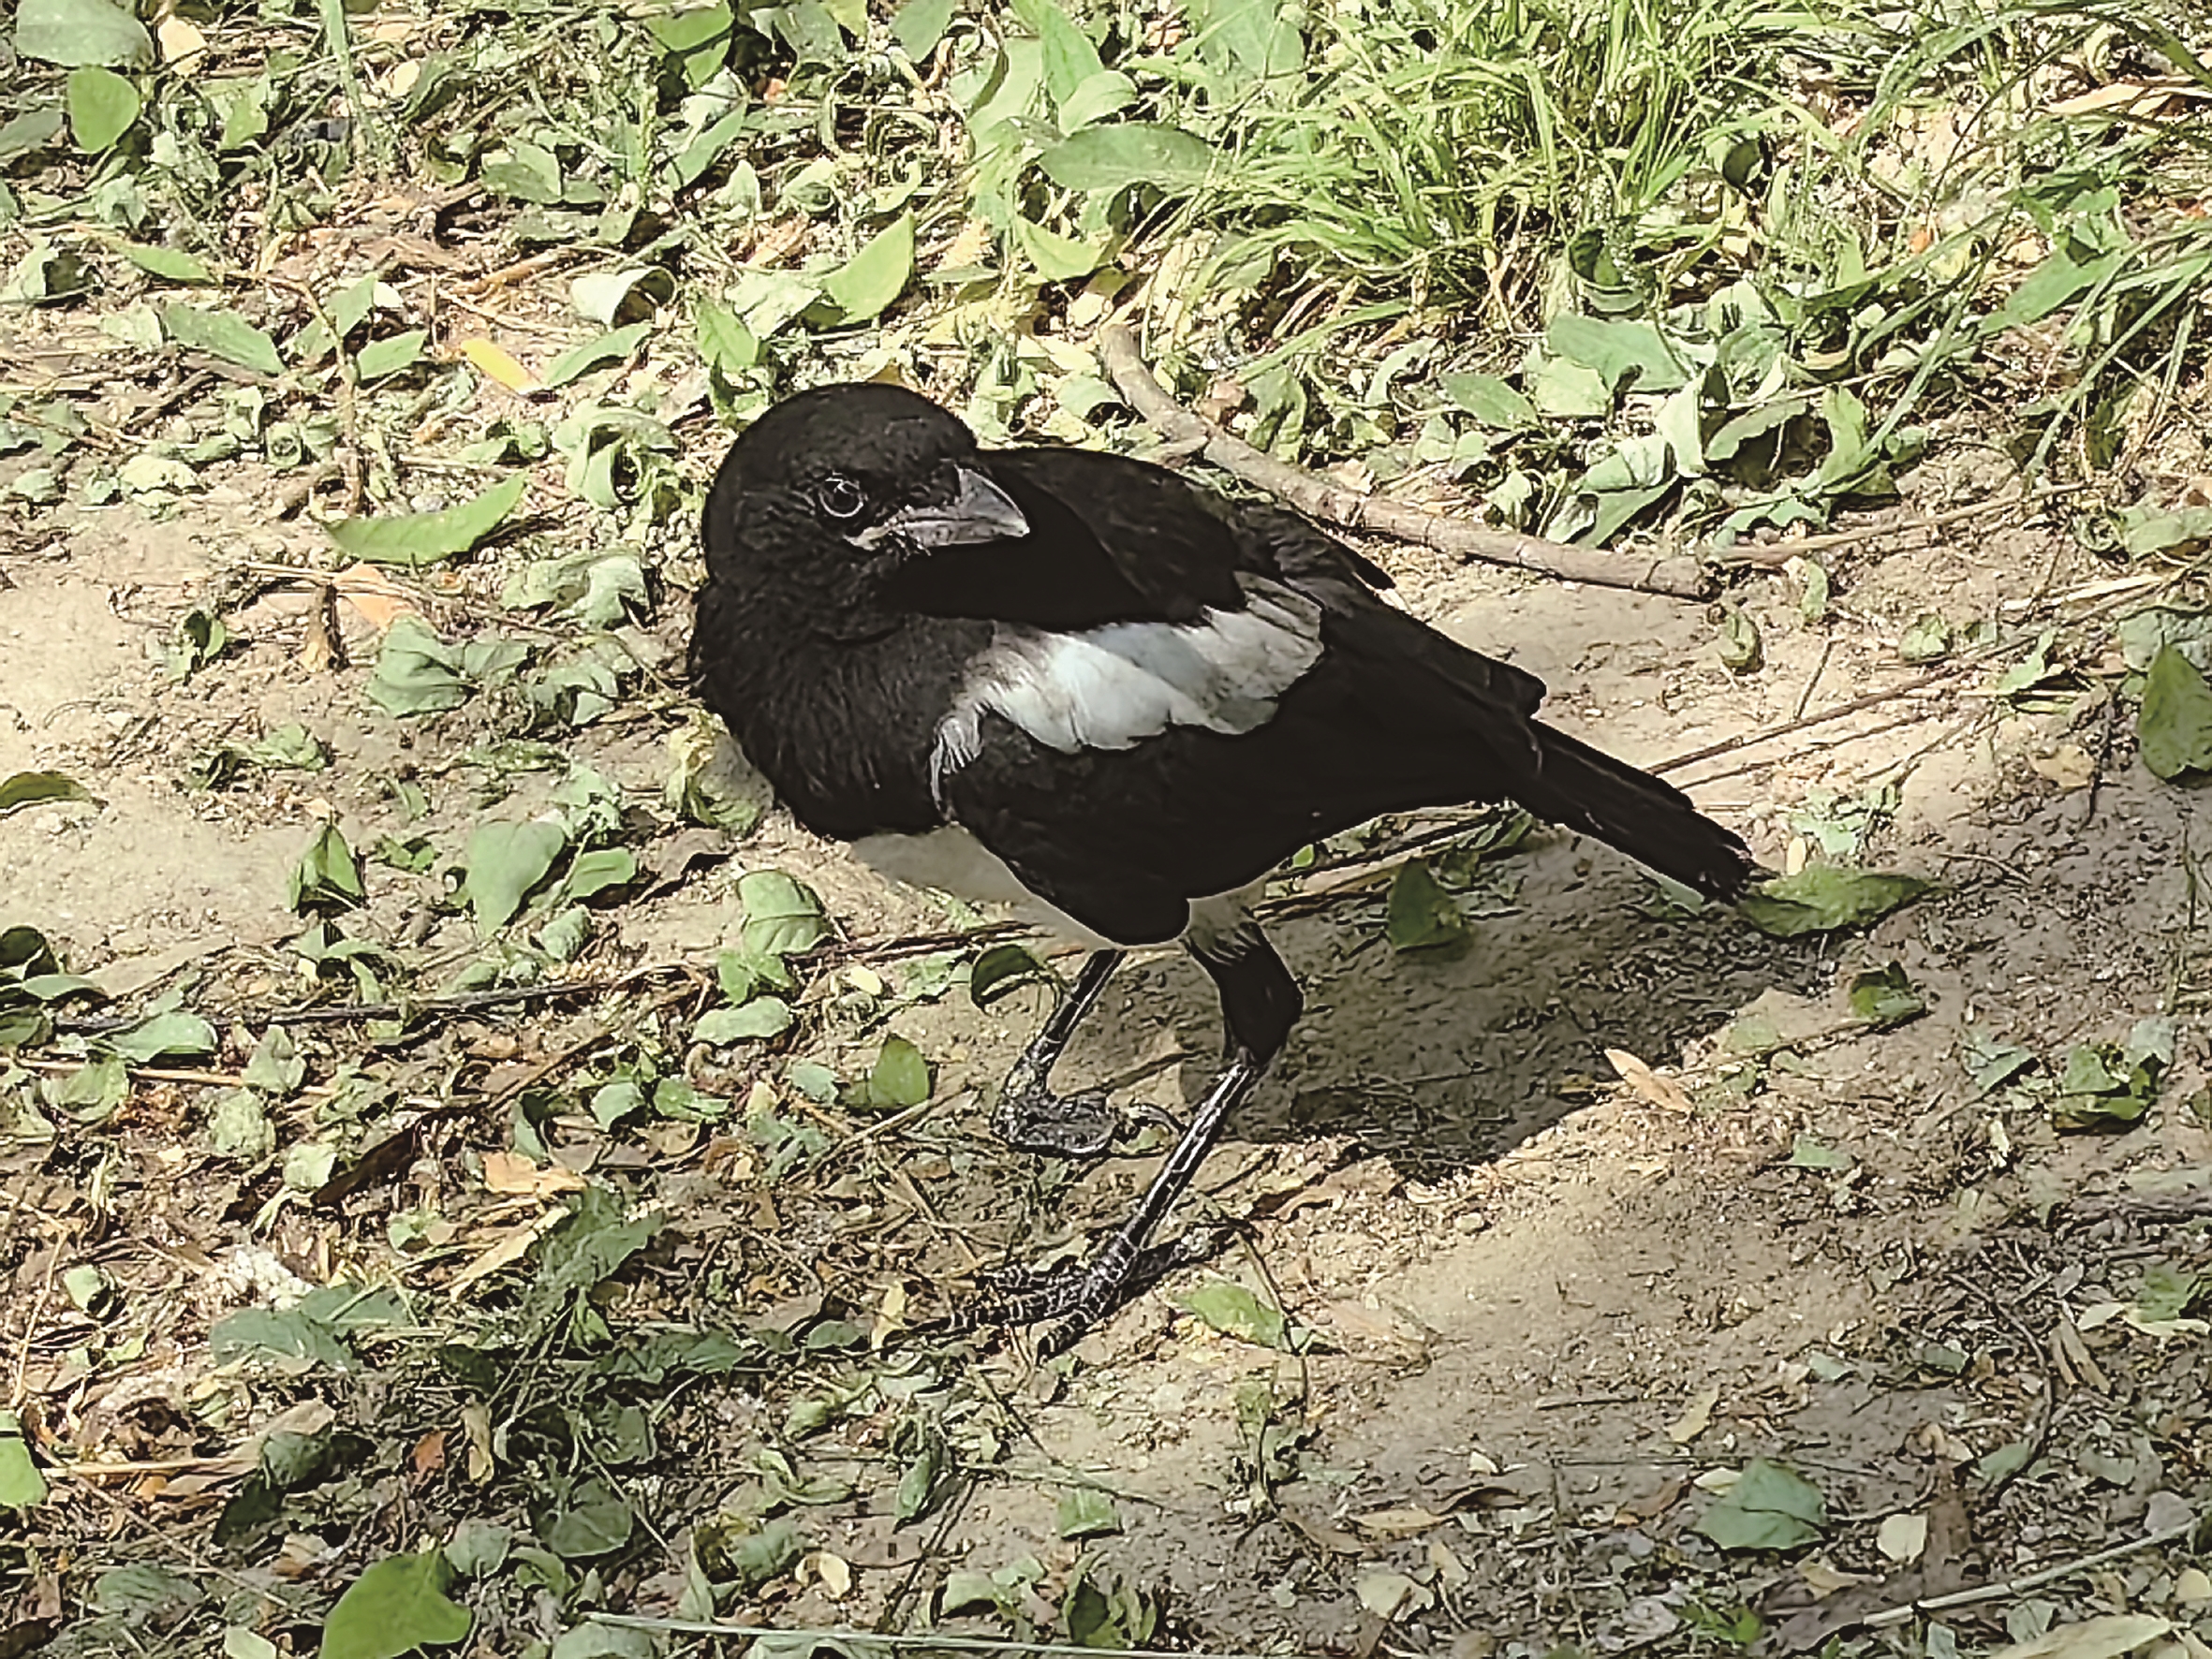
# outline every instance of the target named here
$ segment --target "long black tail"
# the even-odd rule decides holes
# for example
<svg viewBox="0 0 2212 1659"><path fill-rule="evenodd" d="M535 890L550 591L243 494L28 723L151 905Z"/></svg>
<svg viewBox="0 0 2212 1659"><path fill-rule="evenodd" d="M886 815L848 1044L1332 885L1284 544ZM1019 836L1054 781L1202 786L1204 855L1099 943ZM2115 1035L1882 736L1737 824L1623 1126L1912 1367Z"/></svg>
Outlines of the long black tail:
<svg viewBox="0 0 2212 1659"><path fill-rule="evenodd" d="M1665 782L1541 723L1529 723L1537 751L1535 770L1516 782L1515 796L1535 815L1588 834L1710 898L1730 903L1740 897L1759 872L1747 846L1736 834L1701 814L1684 793Z"/></svg>

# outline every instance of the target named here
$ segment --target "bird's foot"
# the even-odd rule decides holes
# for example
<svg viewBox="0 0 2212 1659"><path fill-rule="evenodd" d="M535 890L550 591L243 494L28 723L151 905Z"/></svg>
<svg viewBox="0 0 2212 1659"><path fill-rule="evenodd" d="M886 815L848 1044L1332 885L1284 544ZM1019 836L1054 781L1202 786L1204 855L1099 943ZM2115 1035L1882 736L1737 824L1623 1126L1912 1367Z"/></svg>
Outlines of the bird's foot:
<svg viewBox="0 0 2212 1659"><path fill-rule="evenodd" d="M1105 1091L1065 1095L1054 1094L1039 1080L1025 1086L1010 1080L993 1113L992 1127L1000 1138L1017 1150L1064 1158L1095 1157L1107 1152L1116 1138L1142 1123L1158 1123L1179 1134L1181 1126L1172 1116L1158 1107L1141 1105L1125 1113L1112 1105Z"/></svg>
<svg viewBox="0 0 2212 1659"><path fill-rule="evenodd" d="M1213 1252L1215 1241L1209 1236L1188 1235L1132 1251L1121 1236L1110 1241L1087 1265L1066 1261L1042 1271L1016 1266L990 1274L982 1296L951 1321L955 1329L971 1330L992 1326L1049 1326L1037 1339L1040 1358L1050 1358L1066 1351L1100 1320L1175 1270L1205 1260Z"/></svg>

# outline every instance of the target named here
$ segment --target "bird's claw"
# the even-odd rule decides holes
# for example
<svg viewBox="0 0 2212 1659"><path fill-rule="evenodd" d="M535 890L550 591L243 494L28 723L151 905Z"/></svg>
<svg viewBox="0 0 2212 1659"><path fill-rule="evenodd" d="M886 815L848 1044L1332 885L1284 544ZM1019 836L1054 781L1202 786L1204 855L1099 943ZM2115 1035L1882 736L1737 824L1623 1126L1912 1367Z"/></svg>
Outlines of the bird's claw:
<svg viewBox="0 0 2212 1659"><path fill-rule="evenodd" d="M1063 1262L1042 1271L1016 1265L989 1274L981 1299L954 1318L955 1327L966 1331L991 1326L1045 1326L1036 1343L1040 1358L1050 1358L1068 1350L1099 1321L1172 1271L1206 1259L1215 1241L1204 1235L1187 1235L1132 1253L1116 1238L1090 1263Z"/></svg>
<svg viewBox="0 0 2212 1659"><path fill-rule="evenodd" d="M1038 1085L1027 1089L1010 1088L993 1112L992 1127L1000 1139L1020 1151L1065 1158L1098 1157L1108 1151L1116 1138L1139 1123L1158 1123L1180 1135L1181 1125L1172 1114L1158 1107L1141 1104L1125 1113L1113 1106L1104 1091L1060 1096Z"/></svg>

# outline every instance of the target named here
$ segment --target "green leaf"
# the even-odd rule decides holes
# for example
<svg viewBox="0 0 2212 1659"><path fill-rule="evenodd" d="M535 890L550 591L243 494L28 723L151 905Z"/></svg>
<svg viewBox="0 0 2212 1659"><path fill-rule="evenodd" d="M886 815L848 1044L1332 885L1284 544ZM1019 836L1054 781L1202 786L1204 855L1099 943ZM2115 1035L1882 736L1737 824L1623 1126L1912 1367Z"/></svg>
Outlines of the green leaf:
<svg viewBox="0 0 2212 1659"><path fill-rule="evenodd" d="M275 1129L260 1098L251 1087L229 1090L210 1108L207 1123L209 1149L216 1157L254 1163L267 1156L275 1149Z"/></svg>
<svg viewBox="0 0 2212 1659"><path fill-rule="evenodd" d="M0 782L0 816L24 806L50 801L96 802L96 798L81 785L66 774L52 771L25 771L13 774Z"/></svg>
<svg viewBox="0 0 2212 1659"><path fill-rule="evenodd" d="M557 1515L542 1534L546 1547L566 1561L608 1554L627 1543L634 1528L634 1517L627 1503L596 1481L582 1488L576 1502Z"/></svg>
<svg viewBox="0 0 2212 1659"><path fill-rule="evenodd" d="M467 1637L473 1625L470 1612L443 1593L452 1576L441 1554L433 1550L386 1559L369 1567L343 1594L328 1615L323 1630L320 1659L396 1659L420 1646L457 1644Z"/></svg>
<svg viewBox="0 0 2212 1659"><path fill-rule="evenodd" d="M557 389L599 365L627 359L653 331L653 319L645 319L612 330L562 354L546 371L540 383L548 389Z"/></svg>
<svg viewBox="0 0 2212 1659"><path fill-rule="evenodd" d="M907 0L892 16L890 26L894 42L912 63L921 64L933 52L949 27L955 10L953 0Z"/></svg>
<svg viewBox="0 0 2212 1659"><path fill-rule="evenodd" d="M189 285L212 285L219 281L214 272L199 257L184 250L153 244L122 243L119 250L130 263L151 275L168 282Z"/></svg>
<svg viewBox="0 0 2212 1659"><path fill-rule="evenodd" d="M202 351L220 360L273 377L282 375L284 365L271 336L232 311L170 304L162 307L162 325L170 339L186 349Z"/></svg>
<svg viewBox="0 0 2212 1659"><path fill-rule="evenodd" d="M695 325L699 352L708 367L729 378L754 367L759 361L760 347L759 339L737 314L726 306L711 301L700 301L695 309Z"/></svg>
<svg viewBox="0 0 2212 1659"><path fill-rule="evenodd" d="M928 1063L919 1049L907 1038L894 1035L886 1037L866 1084L869 1104L878 1110L902 1109L919 1106L929 1098L932 1085Z"/></svg>
<svg viewBox="0 0 2212 1659"><path fill-rule="evenodd" d="M1950 654L1953 643L1953 632L1947 621L1939 613L1928 612L1920 616L1900 636L1898 649L1900 658L1907 663L1918 664L1938 661Z"/></svg>
<svg viewBox="0 0 2212 1659"><path fill-rule="evenodd" d="M472 683L460 670L460 653L438 639L419 618L408 616L397 619L387 633L366 691L371 700L391 714L404 717L457 708L468 699Z"/></svg>
<svg viewBox="0 0 2212 1659"><path fill-rule="evenodd" d="M1042 47L1042 61L1048 95L1056 110L1087 80L1103 72L1103 66L1090 38L1051 0L1010 0L1011 8L1025 27L1040 37Z"/></svg>
<svg viewBox="0 0 2212 1659"><path fill-rule="evenodd" d="M919 1518L929 1510L937 1492L943 1463L943 1446L934 1434L924 1437L920 1449L902 1474L894 1492L894 1520L899 1525Z"/></svg>
<svg viewBox="0 0 2212 1659"><path fill-rule="evenodd" d="M711 1009L697 1021L691 1034L693 1041L716 1046L770 1039L783 1033L795 1022L791 1009L781 999L771 996L755 996L740 1006Z"/></svg>
<svg viewBox="0 0 2212 1659"><path fill-rule="evenodd" d="M1116 191L1131 184L1147 184L1170 194L1182 193L1205 182L1214 166L1216 153L1205 142L1180 128L1149 123L1124 123L1087 128L1066 139L1041 154L1040 164L1053 182L1069 189Z"/></svg>
<svg viewBox="0 0 2212 1659"><path fill-rule="evenodd" d="M288 905L296 913L354 907L365 902L365 893L355 857L335 825L327 821L317 828L303 854L291 872L288 883Z"/></svg>
<svg viewBox="0 0 2212 1659"><path fill-rule="evenodd" d="M1746 1468L1727 1495L1710 1506L1696 1524L1696 1529L1723 1549L1790 1549L1819 1540L1826 1522L1824 1499L1819 1489L1785 1465L1756 1458Z"/></svg>
<svg viewBox="0 0 2212 1659"><path fill-rule="evenodd" d="M1058 1534L1062 1539L1072 1540L1120 1534L1122 1527L1111 1495L1096 1489L1076 1487L1063 1490L1056 1506L1056 1524Z"/></svg>
<svg viewBox="0 0 2212 1659"><path fill-rule="evenodd" d="M2146 672L2138 726L2141 753L2146 765L2160 778L2171 780L2193 771L2212 771L2212 685L2181 651L2170 643L2159 649Z"/></svg>
<svg viewBox="0 0 2212 1659"><path fill-rule="evenodd" d="M417 329L370 342L361 347L355 359L357 375L363 381L376 380L405 370L420 360L428 336L426 330Z"/></svg>
<svg viewBox="0 0 2212 1659"><path fill-rule="evenodd" d="M1245 83L1297 73L1304 64L1304 40L1296 25L1284 16L1279 0L1190 0L1188 10L1192 27L1199 35L1199 43L1209 62L1232 69Z"/></svg>
<svg viewBox="0 0 2212 1659"><path fill-rule="evenodd" d="M59 137L66 124L62 111L57 109L46 108L27 110L0 125L0 168L48 145Z"/></svg>
<svg viewBox="0 0 2212 1659"><path fill-rule="evenodd" d="M1052 971L1028 949L1019 945L1007 944L991 947L980 955L970 970L968 984L970 1001L979 1008L987 1008L1022 985L1053 979Z"/></svg>
<svg viewBox="0 0 2212 1659"><path fill-rule="evenodd" d="M71 132L78 146L88 154L100 154L111 149L138 119L142 102L135 83L106 66L87 66L71 70L66 85L66 103Z"/></svg>
<svg viewBox="0 0 2212 1659"><path fill-rule="evenodd" d="M1040 278L1047 282L1069 281L1087 276L1103 263L1112 239L1104 234L1088 240L1066 236L1026 219L1015 219L1012 228L1015 242L1036 270Z"/></svg>
<svg viewBox="0 0 2212 1659"><path fill-rule="evenodd" d="M564 902L582 902L609 889L627 886L637 878L638 865L635 855L627 848L617 847L597 849L581 854L573 860L562 888Z"/></svg>
<svg viewBox="0 0 2212 1659"><path fill-rule="evenodd" d="M1287 1348L1288 1323L1280 1310L1263 1302L1246 1286L1225 1279L1216 1279L1195 1288L1181 1298L1182 1305L1212 1329L1259 1346L1278 1349Z"/></svg>
<svg viewBox="0 0 2212 1659"><path fill-rule="evenodd" d="M101 1123L117 1111L128 1097L129 1080L126 1064L121 1055L111 1053L93 1060L66 1078L45 1085L48 1103L82 1123Z"/></svg>
<svg viewBox="0 0 2212 1659"><path fill-rule="evenodd" d="M172 1010L153 1017L127 1031L112 1035L105 1040L114 1052L129 1063L146 1064L166 1057L200 1058L215 1052L218 1036L210 1022L197 1015Z"/></svg>
<svg viewBox="0 0 2212 1659"><path fill-rule="evenodd" d="M1928 891L1931 883L1910 875L1816 863L1792 875L1769 881L1739 902L1739 909L1762 932L1776 937L1792 937L1857 926L1880 918Z"/></svg>
<svg viewBox="0 0 2212 1659"><path fill-rule="evenodd" d="M1121 110L1136 101L1139 95L1135 83L1120 71L1103 70L1089 77L1059 102L1059 123L1063 133L1072 133Z"/></svg>
<svg viewBox="0 0 2212 1659"><path fill-rule="evenodd" d="M1404 951L1436 947L1459 942L1466 933L1466 921L1453 898L1438 884L1425 860L1414 859L1401 865L1394 877L1387 903L1385 935L1393 949Z"/></svg>
<svg viewBox="0 0 2212 1659"><path fill-rule="evenodd" d="M357 518L341 521L328 527L331 536L344 551L367 562L420 568L473 549L504 521L521 500L528 480L520 473L465 502L440 510L394 518Z"/></svg>
<svg viewBox="0 0 2212 1659"><path fill-rule="evenodd" d="M522 822L491 822L477 827L467 842L463 893L473 908L480 933L489 933L506 923L520 910L527 894L546 877L567 843L567 832L559 823L544 817Z"/></svg>
<svg viewBox="0 0 2212 1659"><path fill-rule="evenodd" d="M1556 356L1596 372L1611 395L1629 388L1641 392L1669 391L1688 382L1688 372L1659 330L1650 322L1603 319L1571 315L1556 316L1546 329L1545 346Z"/></svg>
<svg viewBox="0 0 2212 1659"><path fill-rule="evenodd" d="M1887 1030L1916 1019L1927 1009L1924 998L1911 983L1900 963L1894 962L1881 969L1857 974L1850 983L1849 1001L1852 1014L1876 1031Z"/></svg>
<svg viewBox="0 0 2212 1659"><path fill-rule="evenodd" d="M1734 673L1745 674L1755 672L1763 665L1763 639L1755 619L1739 606L1724 602L1720 625L1719 655L1723 666Z"/></svg>
<svg viewBox="0 0 2212 1659"><path fill-rule="evenodd" d="M26 1509L45 1502L49 1488L32 1460L19 1417L13 1413L0 1412L0 1509Z"/></svg>
<svg viewBox="0 0 2212 1659"><path fill-rule="evenodd" d="M831 930L818 896L805 885L776 870L749 872L739 878L738 890L745 918L740 938L745 949L759 955L778 957L804 952L829 936Z"/></svg>
<svg viewBox="0 0 2212 1659"><path fill-rule="evenodd" d="M152 63L155 54L152 37L128 10L107 0L22 0L17 12L13 46L25 58L64 66L144 65Z"/></svg>
<svg viewBox="0 0 2212 1659"><path fill-rule="evenodd" d="M1789 1167L1825 1170L1850 1169L1853 1161L1849 1154L1826 1145L1811 1136L1799 1132L1794 1136L1792 1154L1787 1161Z"/></svg>
<svg viewBox="0 0 2212 1659"><path fill-rule="evenodd" d="M871 321L894 301L905 289L914 272L915 227L912 213L906 213L866 243L845 265L822 278L820 286L828 322L836 326Z"/></svg>
<svg viewBox="0 0 2212 1659"><path fill-rule="evenodd" d="M1540 425L1538 411L1526 396L1496 375L1475 373L1458 373L1442 375L1438 387L1454 404L1483 425L1497 430L1512 431L1530 429Z"/></svg>
<svg viewBox="0 0 2212 1659"><path fill-rule="evenodd" d="M286 1096L297 1090L305 1076L306 1067L296 1040L283 1025L271 1024L260 1037L243 1073L243 1081L250 1087L273 1095Z"/></svg>

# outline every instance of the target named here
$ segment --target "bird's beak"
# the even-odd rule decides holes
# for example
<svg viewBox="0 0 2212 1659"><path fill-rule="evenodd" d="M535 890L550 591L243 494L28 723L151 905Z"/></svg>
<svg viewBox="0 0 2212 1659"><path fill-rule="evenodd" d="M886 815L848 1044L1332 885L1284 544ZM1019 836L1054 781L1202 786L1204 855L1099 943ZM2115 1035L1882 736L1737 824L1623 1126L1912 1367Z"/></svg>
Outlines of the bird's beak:
<svg viewBox="0 0 2212 1659"><path fill-rule="evenodd" d="M892 536L923 550L1026 537L1031 527L1022 510L1003 490L976 471L962 466L956 469L957 488L951 502L910 507L891 515L854 539L866 543Z"/></svg>

